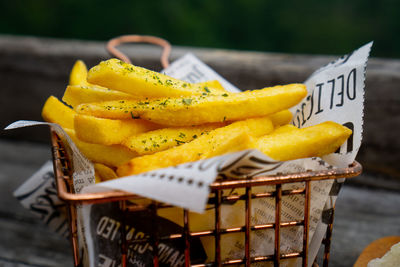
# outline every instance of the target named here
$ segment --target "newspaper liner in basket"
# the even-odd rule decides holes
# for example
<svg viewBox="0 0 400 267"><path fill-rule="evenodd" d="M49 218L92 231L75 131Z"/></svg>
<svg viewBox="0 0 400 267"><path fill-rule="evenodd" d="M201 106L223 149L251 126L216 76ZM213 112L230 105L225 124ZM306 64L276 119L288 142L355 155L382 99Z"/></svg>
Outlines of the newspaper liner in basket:
<svg viewBox="0 0 400 267"><path fill-rule="evenodd" d="M366 64L372 42L349 54L316 71L305 83L308 89L308 96L292 110L294 114L293 124L300 128L317 124L321 122L330 120L345 125L354 132L349 139L341 148L339 152L328 155L322 158L332 166L341 167L347 166L353 162L361 144L364 92L364 80ZM146 173L108 181L83 188L84 192L97 192L112 189L123 190L188 209L197 212L203 212L209 193L209 186L216 178L220 170L224 166L242 156L243 152L222 156L163 169L153 171ZM191 77L190 82L198 82L215 78L205 72L195 80L189 73L193 70L192 66L196 66L197 71L202 72L201 67L202 63L192 55L186 55L164 70L165 74L183 79ZM291 169L275 169L271 172L266 171L262 174L271 174L279 172L295 172L308 169L309 160L301 160ZM275 164L273 160L264 155L255 155L268 163L264 166L267 171L271 163ZM243 174L248 177L261 174L258 165L256 173L248 172ZM253 164L254 162L243 161L242 164ZM238 90L228 86L227 90L234 91ZM170 177L170 179L160 179L160 177ZM148 179L152 177L157 179Z"/></svg>
<svg viewBox="0 0 400 267"><path fill-rule="evenodd" d="M251 165L256 172L245 172L240 174L250 177L255 175L305 171L310 169L315 170L321 170L331 167L319 159L308 159L279 163L269 159L264 155L256 151L245 151L156 171L128 178L124 178L89 186L93 181L93 168L72 145L73 159L75 167L83 168L74 173L74 184L76 192L95 192L112 189L119 189L199 212L204 211L209 192L209 187L222 169L231 177L237 174L243 164L247 166ZM303 102L293 109L295 115L293 122L296 126L301 127L312 125L323 121L330 120L346 125L353 130L353 134L347 143L342 146L339 152L323 158L334 166L346 166L354 160L361 143L365 69L367 60L372 42L350 54L318 70L305 82L309 91L308 95ZM224 83L225 89L232 91L236 89L192 55L186 55L164 70L166 74L186 80L190 78L189 82L198 82L217 78ZM312 238L310 249L315 242L319 245L322 238L319 220L323 208L328 199L332 181L313 182L311 205L310 236ZM282 235L282 251L299 246L296 242L299 233L293 232ZM268 250L270 237L266 235L261 235L252 239L252 248L260 248L264 253ZM289 209L285 216L282 220L295 218L298 208L295 200L288 204ZM86 234L88 246L89 262L93 264L98 261L93 259L95 253L90 241L93 236ZM225 207L225 218L230 218L229 213L235 212L236 206ZM228 256L241 257L239 250L234 249L226 252ZM257 203L253 207L254 219L257 223ZM316 253L315 249L311 249L309 260L314 258ZM85 224L88 228L89 216L83 216ZM66 134L60 133L58 127L53 125L61 136L69 139ZM85 213L90 212L90 206L86 206ZM269 214L263 214L263 220L268 218ZM266 203L259 203L265 210ZM197 73L191 73L195 68ZM162 180L161 177L170 177ZM314 232L319 234L313 237ZM333 198L330 203L335 203ZM320 238L319 242L313 241ZM88 229L85 233L91 233Z"/></svg>
<svg viewBox="0 0 400 267"><path fill-rule="evenodd" d="M93 192L101 186L133 192L156 200L165 202L194 211L203 211L209 194L209 186L221 172L229 177L239 178L282 173L300 172L308 170L323 170L331 166L318 159L307 159L285 162L277 162L256 151L244 151L230 155L226 155L206 160L180 165L176 167L153 171L146 174L135 176L135 183L128 177L99 184L85 188L85 192ZM353 162L361 144L364 92L364 83L366 64L372 42L349 54L316 71L305 83L309 91L308 95L302 103L293 108L294 118L292 123L301 128L329 120L343 124L353 130L353 134L337 153L322 158L333 166L342 167L347 166ZM313 182L311 194L310 235L313 240L310 246L309 259L314 259L322 239L322 234L326 228L320 221L321 214L325 203L334 203L335 196L331 196L332 200L327 202L333 180ZM193 55L188 55L173 63L164 73L184 80L194 76L189 73L201 69L202 64ZM257 255L273 254L273 233L266 231L252 236L251 240L252 254ZM274 206L264 201L253 201L252 208L252 223L259 224L274 220ZM301 228L282 230L281 245L281 252L299 250L302 246L301 237L303 233ZM234 205L226 205L221 207L222 224L231 227L244 225L244 216L236 216L242 210L239 202ZM244 237L239 235L228 235L220 244L236 244L220 253L225 257L232 258L243 258ZM282 215L282 221L294 220L300 216L302 205L298 199L293 198L285 201L287 209ZM189 82L200 82L214 78L204 74L197 76L201 79L193 79ZM285 261L282 265L296 264L296 261ZM174 216L167 218L173 221ZM317 229L318 235L313 236ZM226 88L231 91L237 90ZM297 186L292 184L292 188Z"/></svg>

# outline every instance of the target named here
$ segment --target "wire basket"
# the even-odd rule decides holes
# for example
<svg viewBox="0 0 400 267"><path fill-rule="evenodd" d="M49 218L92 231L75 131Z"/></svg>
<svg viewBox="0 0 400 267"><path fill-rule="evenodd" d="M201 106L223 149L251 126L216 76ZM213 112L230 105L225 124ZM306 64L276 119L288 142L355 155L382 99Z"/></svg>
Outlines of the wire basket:
<svg viewBox="0 0 400 267"><path fill-rule="evenodd" d="M182 217L183 231L165 236L161 236L156 232L151 233L149 238L138 240L126 240L125 227L126 221L122 219L121 235L121 257L122 266L127 266L127 257L128 247L134 242L150 242L153 248L153 266L159 266L158 243L162 240L180 240L184 243L185 266L204 266L241 265L249 266L253 263L262 262L273 262L275 266L279 266L282 259L301 258L303 266L308 266L310 211L310 182L322 180L355 177L361 173L363 167L357 162L353 162L349 167L324 171L310 171L299 173L258 177L242 180L226 180L213 182L210 187L211 192L209 201L215 208L214 228L203 231L194 232L189 229L189 212L185 209ZM146 210L154 216L151 223L157 224L157 211L170 206L152 201L150 205L132 205L129 200L144 198L127 192L112 190L100 193L80 194L75 194L73 187L71 163L61 140L56 133L52 131L51 137L53 152L53 160L58 197L66 202L69 218L70 234L75 266L79 266L80 262L78 243L76 204L88 204L118 201L122 218L128 213ZM205 264L192 264L190 257L191 245L191 238L213 236L215 241L214 262L209 262ZM275 222L257 225L251 225L250 219L252 199L259 199L261 198L271 198L275 200ZM221 227L221 204L234 201L245 201L245 225L241 227ZM221 260L221 236L229 233L244 233L245 239L244 258ZM252 232L269 229L274 231L274 254L254 257L250 256L251 244L250 240ZM291 221L281 221L282 197L291 195L304 195L304 215L301 220ZM287 227L303 227L302 250L285 253L280 252L281 229ZM323 266L328 266L332 231L333 227L333 209L323 242L324 246ZM264 185L275 185L275 191L263 193L252 193L252 187ZM304 188L292 190L283 190L282 185L289 183L297 183L301 181L305 184ZM242 188L245 194L223 196L222 190Z"/></svg>

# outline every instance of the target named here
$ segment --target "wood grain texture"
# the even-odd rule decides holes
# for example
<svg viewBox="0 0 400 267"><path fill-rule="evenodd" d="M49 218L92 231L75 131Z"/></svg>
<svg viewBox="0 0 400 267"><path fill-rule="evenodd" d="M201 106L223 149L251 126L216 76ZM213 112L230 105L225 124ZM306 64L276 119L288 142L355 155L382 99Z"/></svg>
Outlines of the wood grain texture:
<svg viewBox="0 0 400 267"><path fill-rule="evenodd" d="M358 159L367 170L374 171L378 174L365 174L355 180L357 185L365 185L368 180L368 186L379 189L358 188L345 185L341 193L337 204L330 266L351 266L360 254L365 246L383 236L400 235L400 215L397 211L400 200L400 192L392 190L399 187L399 182L382 178L387 176L400 177L400 167L398 163L400 159L400 92L397 87L400 82L400 60L371 58L367 71L364 140ZM6 132L1 131L0 148L0 230L0 266L72 266L72 258L69 243L43 226L37 218L25 210L12 196L12 192L50 157L50 146L44 143L48 143L49 137L47 126ZM104 42L75 41L0 35L0 79L2 83L0 102L0 128L18 119L28 119L41 120L40 115L41 108L46 98L50 95L61 97L67 83L69 72L75 60L82 59L90 66L97 64L100 60L108 58ZM303 81L315 70L338 56L298 55L174 47L171 61L188 52L193 53L227 79L242 89L260 88L265 86ZM160 48L143 45L122 47L135 64L156 70L162 69L159 62ZM25 141L33 141L42 143L31 143Z"/></svg>
<svg viewBox="0 0 400 267"><path fill-rule="evenodd" d="M6 142L0 138L0 227L1 231L0 238L0 266L72 266L72 253L68 240L56 234L45 226L37 217L25 209L20 204L12 195L13 191L27 179L51 157L50 151L50 147L44 144L37 144L25 142Z"/></svg>
<svg viewBox="0 0 400 267"><path fill-rule="evenodd" d="M89 67L109 57L106 51L104 42L97 42L0 35L0 79L2 83L2 92L6 97L0 97L0 128L18 119L27 119L40 120L40 110L46 98L50 95L61 97L67 84L69 72L77 59L83 59ZM365 169L382 173L396 177L400 177L400 167L397 163L400 159L400 94L398 87L400 83L400 60L373 58L369 60L367 71L365 118L363 143L358 159L363 164ZM189 52L193 53L223 76L241 89L251 89L280 84L303 82L313 71L339 57L333 56L284 54L275 53L180 47L174 46L170 57L171 61ZM126 45L121 48L132 60L134 64L158 71L162 68L159 61L161 50L157 47L146 45ZM42 129L2 132L3 137L44 142L48 140L47 132Z"/></svg>
<svg viewBox="0 0 400 267"><path fill-rule="evenodd" d="M44 162L50 158L50 147L45 144L0 140L0 227L1 231L0 240L0 266L72 266L71 248L67 240L55 234L41 223L39 219L23 208L13 196L12 192L40 167ZM366 245L383 236L400 235L400 215L398 211L398 203L400 203L400 191L391 191L380 189L370 189L363 187L356 187L345 184L340 193L336 208L333 232L330 267L352 266ZM361 175L359 179L367 179L368 175ZM369 177L370 180L375 179L379 181L378 177Z"/></svg>

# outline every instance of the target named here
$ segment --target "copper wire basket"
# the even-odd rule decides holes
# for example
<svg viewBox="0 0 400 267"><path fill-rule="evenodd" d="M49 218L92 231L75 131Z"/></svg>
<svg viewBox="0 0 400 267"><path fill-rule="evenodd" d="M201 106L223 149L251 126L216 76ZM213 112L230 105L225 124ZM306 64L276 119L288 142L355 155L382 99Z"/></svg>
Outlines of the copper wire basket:
<svg viewBox="0 0 400 267"><path fill-rule="evenodd" d="M184 209L182 219L183 231L165 236L161 236L156 232L151 233L149 238L138 240L127 240L125 230L126 220L121 221L121 262L123 267L127 266L127 255L129 246L133 243L148 242L152 245L153 261L153 266L159 266L158 245L160 241L169 240L181 240L184 246L185 266L207 266L242 265L249 266L253 263L262 262L272 262L278 267L283 259L302 258L302 266L308 266L310 211L310 183L314 181L356 177L362 172L362 166L356 161L346 168L323 171L309 171L300 173L281 175L265 176L241 180L230 180L216 181L210 185L211 196L209 201L215 208L214 228L204 231L195 232L190 230L189 223L189 211ZM52 130L51 137L53 152L53 160L56 183L59 198L66 202L69 218L70 235L72 246L75 266L80 266L76 204L91 204L118 201L120 210L123 219L127 213L143 211L149 211L153 216L152 224L157 224L157 211L171 206L155 202L149 205L134 205L128 200L136 200L145 198L127 192L114 190L100 193L82 194L74 194L71 163L60 137ZM130 59L115 47L123 43L138 42L144 42L158 45L162 47L161 63L164 68L169 66L168 57L172 48L166 40L152 36L124 35L110 40L107 44L107 49L110 54L130 64ZM209 262L202 264L192 264L190 256L191 246L191 238L213 236L215 241L214 262ZM266 224L251 225L251 206L252 200L262 198L275 198L275 222ZM235 227L221 228L221 204L230 202L245 201L245 225L241 227ZM221 236L230 233L245 233L244 258L221 260ZM252 232L269 229L274 231L274 254L254 257L250 256L251 246L250 240ZM281 221L282 197L292 195L304 195L304 212L303 219L294 221ZM303 243L302 250L285 253L280 252L281 229L288 227L303 227ZM328 266L333 224L334 207L328 219L328 225L325 237L322 243L324 245L323 266ZM263 193L252 193L253 186L275 185L275 191ZM282 190L282 184L304 182L304 188L292 190ZM241 188L246 192L241 195L232 195L226 196L222 195L223 190ZM156 225L152 229L157 229Z"/></svg>
<svg viewBox="0 0 400 267"><path fill-rule="evenodd" d="M141 240L126 240L125 226L128 222L122 220L121 235L121 257L122 266L127 266L127 257L128 247L134 242L150 242L153 248L153 266L159 266L158 243L162 240L182 240L185 250L185 266L205 266L242 265L249 266L253 263L260 262L273 262L275 266L279 266L282 260L293 258L302 258L302 266L308 266L310 210L310 183L313 181L343 178L349 178L357 176L361 173L362 167L357 161L346 168L323 171L313 171L284 175L265 176L242 180L226 180L213 182L210 187L212 197L209 202L215 206L215 227L206 231L192 232L189 226L189 212L184 209L182 221L184 226L182 231L164 237L155 232L151 233L149 238ZM155 215L152 223L157 224L157 210L170 206L154 202L150 205L145 206L137 205L133 206L129 200L136 199L143 199L142 197L126 192L114 190L100 193L82 194L75 194L73 188L71 164L62 141L55 132L51 132L51 137L53 152L53 161L57 188L59 198L65 201L69 215L69 226L75 266L80 266L80 259L78 243L76 204L88 204L119 201L120 212L124 214L146 210ZM191 237L213 236L215 240L214 262L203 264L192 265L190 257L191 245ZM259 225L251 225L250 221L252 200L258 198L275 198L275 222ZM230 201L245 201L245 225L241 227L221 228L221 204ZM245 237L244 258L221 260L221 236L228 233L244 233ZM250 256L251 244L251 232L267 229L272 229L275 235L274 246L274 254L254 257ZM302 220L292 221L281 221L282 197L290 195L304 195L304 216ZM281 229L288 227L303 227L303 246L301 251L295 251L288 253L281 253L280 249ZM323 241L324 249L323 266L328 266L333 223L333 208L330 218L325 237ZM275 191L266 193L252 193L252 186L275 185ZM239 195L222 196L222 190L240 188L245 189L245 194ZM296 183L304 181L304 188L293 190L283 190L282 185L288 183Z"/></svg>

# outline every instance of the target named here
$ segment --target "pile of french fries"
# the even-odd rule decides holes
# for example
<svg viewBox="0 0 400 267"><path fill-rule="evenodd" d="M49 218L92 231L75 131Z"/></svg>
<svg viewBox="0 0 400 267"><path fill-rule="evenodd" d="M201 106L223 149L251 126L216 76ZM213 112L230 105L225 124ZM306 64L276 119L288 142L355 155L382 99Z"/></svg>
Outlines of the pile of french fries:
<svg viewBox="0 0 400 267"><path fill-rule="evenodd" d="M310 127L299 129L289 124L293 116L288 109L301 101L308 94L303 84L292 84L236 93L226 91L217 80L193 84L114 59L102 62L88 71L85 64L78 60L71 71L69 84L65 90L62 102L53 96L49 97L42 110L44 120L61 125L84 155L94 163L97 182L124 176L132 175L246 149L257 149L274 159L283 161L301 158L322 156L336 151L351 134L351 130L334 122L327 122Z"/></svg>

